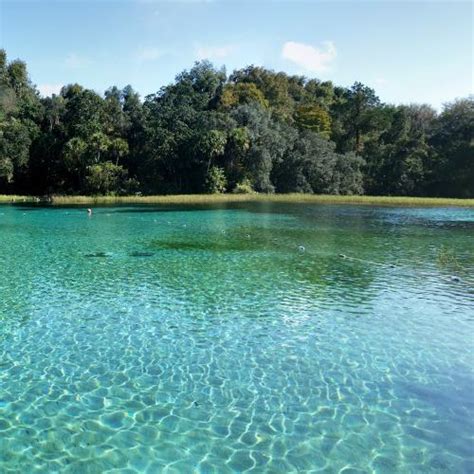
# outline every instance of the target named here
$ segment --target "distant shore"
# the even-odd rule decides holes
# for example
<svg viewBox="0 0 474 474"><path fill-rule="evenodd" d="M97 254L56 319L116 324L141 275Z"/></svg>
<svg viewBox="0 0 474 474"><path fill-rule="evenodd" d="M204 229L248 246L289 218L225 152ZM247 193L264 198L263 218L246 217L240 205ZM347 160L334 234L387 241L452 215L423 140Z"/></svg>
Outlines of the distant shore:
<svg viewBox="0 0 474 474"><path fill-rule="evenodd" d="M43 197L12 195L0 195L0 203L42 203L54 205L82 205L145 204L217 204L224 203L257 202L304 203L372 205L401 206L441 206L474 207L474 199L442 198L422 197L390 196L344 195L327 195L295 194L211 194L177 195L129 196L52 196L47 198Z"/></svg>

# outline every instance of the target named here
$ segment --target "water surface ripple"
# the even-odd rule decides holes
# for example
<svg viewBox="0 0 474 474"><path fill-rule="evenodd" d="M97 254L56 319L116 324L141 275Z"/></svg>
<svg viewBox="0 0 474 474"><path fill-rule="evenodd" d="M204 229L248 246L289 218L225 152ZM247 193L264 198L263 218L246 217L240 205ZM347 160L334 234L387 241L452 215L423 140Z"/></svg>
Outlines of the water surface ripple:
<svg viewBox="0 0 474 474"><path fill-rule="evenodd" d="M338 473L470 473L474 471L474 375L473 364L474 288L473 209L376 208L352 206L258 204L219 207L103 207L89 217L84 209L0 206L0 473L142 473L311 472Z"/></svg>

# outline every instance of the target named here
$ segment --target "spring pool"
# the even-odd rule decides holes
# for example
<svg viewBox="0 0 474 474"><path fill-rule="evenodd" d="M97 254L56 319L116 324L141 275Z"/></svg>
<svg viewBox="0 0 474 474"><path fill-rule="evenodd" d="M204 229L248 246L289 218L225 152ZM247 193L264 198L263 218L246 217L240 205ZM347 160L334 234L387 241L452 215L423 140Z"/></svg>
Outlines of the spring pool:
<svg viewBox="0 0 474 474"><path fill-rule="evenodd" d="M24 473L245 472L405 473L440 472L467 473L474 472L474 209L406 208L327 205L249 203L231 206L96 207L90 218L84 208L0 206L0 473Z"/></svg>

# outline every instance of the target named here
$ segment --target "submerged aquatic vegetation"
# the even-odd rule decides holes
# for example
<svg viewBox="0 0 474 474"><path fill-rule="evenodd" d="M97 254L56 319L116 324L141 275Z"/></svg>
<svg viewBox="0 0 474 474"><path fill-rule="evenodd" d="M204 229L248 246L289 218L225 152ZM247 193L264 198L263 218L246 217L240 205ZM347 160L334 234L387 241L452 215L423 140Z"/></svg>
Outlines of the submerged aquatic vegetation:
<svg viewBox="0 0 474 474"><path fill-rule="evenodd" d="M438 251L436 260L438 267L451 271L462 272L464 269L454 251L444 246L441 246Z"/></svg>
<svg viewBox="0 0 474 474"><path fill-rule="evenodd" d="M137 251L133 251L129 253L129 256L134 257L150 257L154 255L154 253L153 252Z"/></svg>
<svg viewBox="0 0 474 474"><path fill-rule="evenodd" d="M92 252L94 253L89 253L85 254L85 257L88 258L105 258L108 256L106 252Z"/></svg>

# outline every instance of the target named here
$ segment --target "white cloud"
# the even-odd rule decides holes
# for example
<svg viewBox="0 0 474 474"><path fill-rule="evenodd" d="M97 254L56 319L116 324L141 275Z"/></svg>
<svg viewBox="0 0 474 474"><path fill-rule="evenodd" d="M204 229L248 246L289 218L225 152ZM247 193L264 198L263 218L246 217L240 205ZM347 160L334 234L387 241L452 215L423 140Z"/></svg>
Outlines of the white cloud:
<svg viewBox="0 0 474 474"><path fill-rule="evenodd" d="M209 59L221 59L227 57L235 51L236 47L233 45L225 45L218 47L210 47L200 46L196 47L196 56L198 60Z"/></svg>
<svg viewBox="0 0 474 474"><path fill-rule="evenodd" d="M54 94L59 95L60 91L63 86L62 84L42 84L37 86L38 89L40 93L43 97L48 97L53 95Z"/></svg>
<svg viewBox="0 0 474 474"><path fill-rule="evenodd" d="M71 53L66 57L65 64L68 68L75 69L79 69L85 67L86 67L91 64L91 61L87 58L83 56L78 55L75 53Z"/></svg>
<svg viewBox="0 0 474 474"><path fill-rule="evenodd" d="M334 43L330 41L323 42L324 48L318 48L306 44L290 41L283 44L282 57L294 63L308 71L316 73L320 73L328 71L337 55L337 52Z"/></svg>
<svg viewBox="0 0 474 474"><path fill-rule="evenodd" d="M139 62L143 62L154 61L160 58L164 55L163 51L157 48L153 47L149 47L147 48L143 48L138 52L137 57L137 58Z"/></svg>

